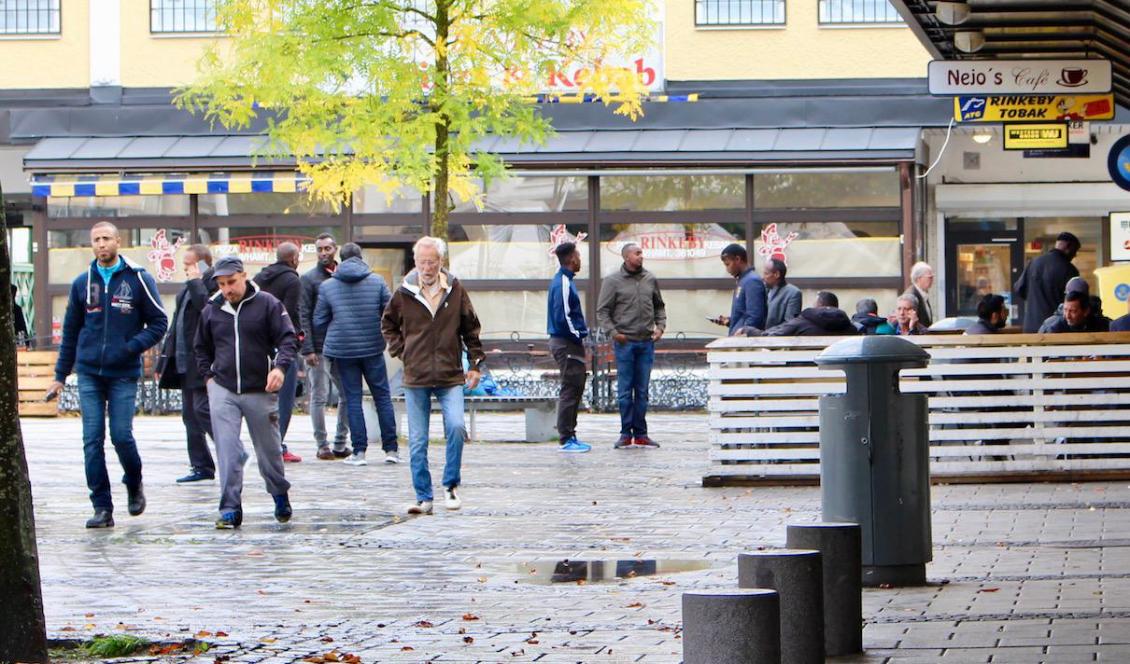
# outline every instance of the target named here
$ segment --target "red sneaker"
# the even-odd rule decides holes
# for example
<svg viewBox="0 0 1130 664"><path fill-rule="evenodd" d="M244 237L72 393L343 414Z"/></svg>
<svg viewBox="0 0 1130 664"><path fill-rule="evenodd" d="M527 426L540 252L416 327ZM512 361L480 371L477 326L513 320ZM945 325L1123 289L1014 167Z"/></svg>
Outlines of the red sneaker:
<svg viewBox="0 0 1130 664"><path fill-rule="evenodd" d="M302 461L301 457L287 450L282 456L283 461L287 463L298 463Z"/></svg>
<svg viewBox="0 0 1130 664"><path fill-rule="evenodd" d="M636 436L633 440L633 446L648 448L658 448L661 446L646 435L644 436Z"/></svg>

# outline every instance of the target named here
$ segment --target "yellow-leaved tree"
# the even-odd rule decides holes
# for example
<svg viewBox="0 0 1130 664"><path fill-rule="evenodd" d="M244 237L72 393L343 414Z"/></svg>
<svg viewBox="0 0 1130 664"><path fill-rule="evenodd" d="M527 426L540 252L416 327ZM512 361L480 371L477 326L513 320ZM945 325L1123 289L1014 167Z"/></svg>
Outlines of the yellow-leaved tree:
<svg viewBox="0 0 1130 664"><path fill-rule="evenodd" d="M503 160L475 148L488 136L509 137L531 145L543 143L553 129L531 98L562 68L585 72L572 80L577 93L598 97L616 113L638 118L646 88L636 69L622 65L651 47L655 32L651 0L220 0L217 18L219 28L228 34L202 59L199 79L177 93L177 103L229 128L245 128L260 115L267 120L268 154L293 156L300 171L311 178L311 195L340 206L365 184L375 185L388 197L403 184L433 195L431 234L445 238L453 198L468 200L481 195L480 183L504 174Z"/></svg>

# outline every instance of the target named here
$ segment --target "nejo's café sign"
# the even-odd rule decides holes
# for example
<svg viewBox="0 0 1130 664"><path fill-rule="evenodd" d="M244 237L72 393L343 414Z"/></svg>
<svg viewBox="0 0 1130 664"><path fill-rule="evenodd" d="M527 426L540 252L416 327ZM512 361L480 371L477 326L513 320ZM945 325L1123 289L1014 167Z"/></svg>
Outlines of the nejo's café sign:
<svg viewBox="0 0 1130 664"><path fill-rule="evenodd" d="M1112 89L1112 70L1110 61L1094 59L1072 60L1021 60L931 61L928 67L929 92L934 95L1005 94L1040 94L1107 93Z"/></svg>

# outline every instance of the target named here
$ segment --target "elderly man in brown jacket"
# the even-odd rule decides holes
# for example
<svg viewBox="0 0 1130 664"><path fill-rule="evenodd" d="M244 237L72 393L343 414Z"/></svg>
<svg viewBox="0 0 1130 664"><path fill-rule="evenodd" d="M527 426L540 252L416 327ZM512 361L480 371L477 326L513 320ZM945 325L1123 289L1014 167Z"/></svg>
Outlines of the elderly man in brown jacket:
<svg viewBox="0 0 1130 664"><path fill-rule="evenodd" d="M431 396L435 397L441 407L446 441L446 460L443 477L445 508L458 510L462 503L456 491L461 482L460 472L464 433L463 384L473 389L478 385L484 355L480 338L480 324L469 297L457 278L442 267L446 244L440 239L423 236L413 247L415 269L408 274L394 294L382 318L382 331L391 355L402 360L410 455L410 465L416 500L406 511L410 514L431 514L433 510L433 489L427 454ZM462 358L465 347L470 368L464 373Z"/></svg>

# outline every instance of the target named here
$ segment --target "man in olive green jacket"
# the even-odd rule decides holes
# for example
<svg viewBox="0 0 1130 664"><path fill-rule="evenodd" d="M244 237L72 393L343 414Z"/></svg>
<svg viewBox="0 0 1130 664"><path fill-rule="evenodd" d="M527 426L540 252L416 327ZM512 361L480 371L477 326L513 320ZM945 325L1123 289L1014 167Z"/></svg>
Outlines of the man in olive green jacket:
<svg viewBox="0 0 1130 664"><path fill-rule="evenodd" d="M643 268L643 252L639 245L629 242L621 250L624 262L619 272L604 278L599 297L597 311L598 326L613 340L617 367L617 387L621 424L620 437L613 447L620 449L635 447L659 448L648 435L646 418L650 375L654 359L655 343L662 338L666 324L665 306L656 277Z"/></svg>

